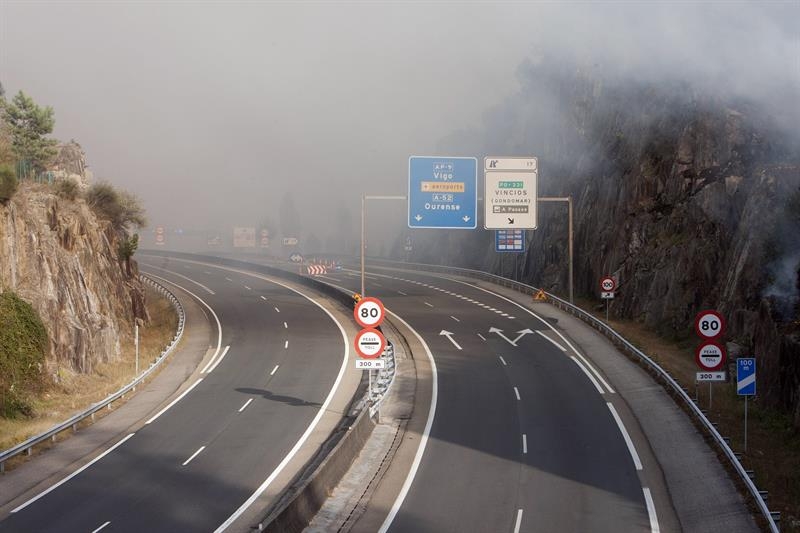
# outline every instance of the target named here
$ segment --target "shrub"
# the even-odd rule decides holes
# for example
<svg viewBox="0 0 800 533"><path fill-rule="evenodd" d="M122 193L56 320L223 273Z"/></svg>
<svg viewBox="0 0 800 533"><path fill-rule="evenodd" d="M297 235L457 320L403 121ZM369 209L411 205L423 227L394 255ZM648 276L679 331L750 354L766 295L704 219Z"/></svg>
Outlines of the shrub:
<svg viewBox="0 0 800 533"><path fill-rule="evenodd" d="M20 416L32 416L33 409L28 398L42 387L43 365L48 344L47 332L38 314L30 305L11 292L2 292L0 296L0 352L0 415L10 419Z"/></svg>
<svg viewBox="0 0 800 533"><path fill-rule="evenodd" d="M14 169L9 165L2 165L0 168L0 203L5 204L12 198L17 188L18 183Z"/></svg>
<svg viewBox="0 0 800 533"><path fill-rule="evenodd" d="M111 184L101 182L91 186L87 192L86 199L88 204L98 216L110 221L115 229L125 231L131 226L137 228L143 227L146 222L144 211L136 197L130 193L116 190Z"/></svg>
<svg viewBox="0 0 800 533"><path fill-rule="evenodd" d="M75 200L79 192L79 188L77 184L74 180L68 178L66 179L61 179L55 183L56 194L61 197L70 200Z"/></svg>

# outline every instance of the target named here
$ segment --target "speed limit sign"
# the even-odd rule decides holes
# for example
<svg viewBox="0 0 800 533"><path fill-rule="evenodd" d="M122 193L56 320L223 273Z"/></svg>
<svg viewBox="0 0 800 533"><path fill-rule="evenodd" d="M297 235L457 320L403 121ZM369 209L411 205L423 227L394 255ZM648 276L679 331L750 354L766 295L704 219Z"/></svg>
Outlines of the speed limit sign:
<svg viewBox="0 0 800 533"><path fill-rule="evenodd" d="M721 314L713 310L706 310L697 314L695 321L695 331L701 338L708 339L714 339L718 337L723 333L725 325L724 320Z"/></svg>
<svg viewBox="0 0 800 533"><path fill-rule="evenodd" d="M601 290L604 292L613 292L616 287L616 281L611 276L607 276L602 278L600 284Z"/></svg>
<svg viewBox="0 0 800 533"><path fill-rule="evenodd" d="M364 328L373 328L381 324L385 315L385 310L383 304L379 299L372 297L361 298L354 309L354 316L357 323Z"/></svg>

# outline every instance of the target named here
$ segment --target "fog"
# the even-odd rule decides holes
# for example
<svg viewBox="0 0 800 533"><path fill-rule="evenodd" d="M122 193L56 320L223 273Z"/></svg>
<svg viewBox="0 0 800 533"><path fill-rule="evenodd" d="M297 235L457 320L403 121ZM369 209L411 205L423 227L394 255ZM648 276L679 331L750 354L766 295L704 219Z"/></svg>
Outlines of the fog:
<svg viewBox="0 0 800 533"><path fill-rule="evenodd" d="M474 145L439 155L442 140L459 131L482 131L488 113L500 103L519 96L521 74L543 57L556 58L568 69L590 65L608 76L633 80L679 80L760 101L785 124L795 124L800 114L800 2L719 2L696 5L681 2L661 3L368 3L178 3L0 2L0 78L9 97L21 89L56 112L56 138L81 142L95 176L137 193L146 207L151 229L157 225L203 234L217 230L227 238L233 226L269 226L280 233L280 206L290 196L298 210L297 229L283 228L282 234L327 241L345 226L355 234L361 194L401 195L406 193L409 155L483 156ZM374 230L387 235L405 230L404 204L370 206ZM508 133L483 131L480 138L502 137Z"/></svg>

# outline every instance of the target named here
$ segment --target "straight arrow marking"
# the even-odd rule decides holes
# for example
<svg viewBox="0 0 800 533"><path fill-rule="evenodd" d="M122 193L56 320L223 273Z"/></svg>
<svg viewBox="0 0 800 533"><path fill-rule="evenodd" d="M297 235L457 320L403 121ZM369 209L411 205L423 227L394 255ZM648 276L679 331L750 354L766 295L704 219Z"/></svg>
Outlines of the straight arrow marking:
<svg viewBox="0 0 800 533"><path fill-rule="evenodd" d="M452 338L453 334L454 333L445 330L441 330L440 335L440 336L443 335L447 337L458 350L462 350L462 347Z"/></svg>

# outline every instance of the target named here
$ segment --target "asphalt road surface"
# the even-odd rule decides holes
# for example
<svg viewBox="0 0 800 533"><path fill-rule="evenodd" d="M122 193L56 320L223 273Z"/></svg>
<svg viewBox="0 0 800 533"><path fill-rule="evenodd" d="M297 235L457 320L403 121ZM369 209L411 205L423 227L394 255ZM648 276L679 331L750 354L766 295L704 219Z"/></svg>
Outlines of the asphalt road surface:
<svg viewBox="0 0 800 533"><path fill-rule="evenodd" d="M302 296L281 285L211 267L165 258L147 257L140 261L141 270L175 282L201 297L219 317L222 333L219 349L194 381L187 395L167 409L153 416L95 463L57 487L19 506L0 526L1 532L93 532L97 531L166 532L213 531L231 516L281 463L312 422L340 376L344 353L344 332L325 311Z"/></svg>
<svg viewBox="0 0 800 533"><path fill-rule="evenodd" d="M600 373L549 326L509 300L470 285L424 273L378 269L367 275L367 295L380 298L388 309L403 319L421 335L435 358L438 388L434 420L417 471L406 491L401 493L383 526L391 532L431 532L454 531L489 532L649 532L658 530L656 513L649 491L643 481L641 459L614 405L621 401ZM358 292L361 283L357 272L345 270L324 275L323 280Z"/></svg>

